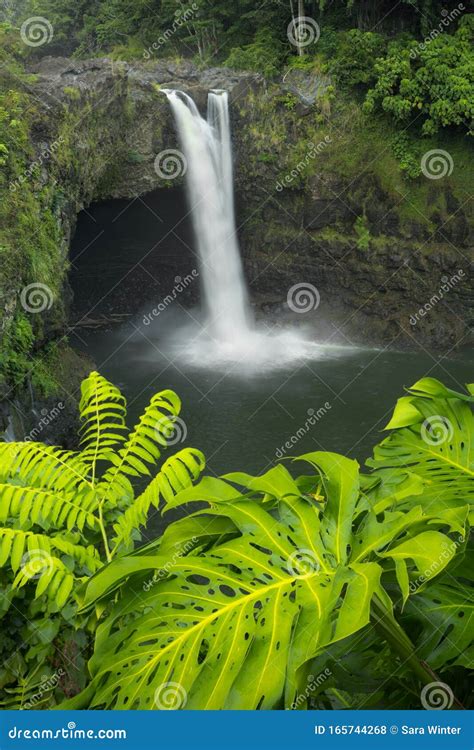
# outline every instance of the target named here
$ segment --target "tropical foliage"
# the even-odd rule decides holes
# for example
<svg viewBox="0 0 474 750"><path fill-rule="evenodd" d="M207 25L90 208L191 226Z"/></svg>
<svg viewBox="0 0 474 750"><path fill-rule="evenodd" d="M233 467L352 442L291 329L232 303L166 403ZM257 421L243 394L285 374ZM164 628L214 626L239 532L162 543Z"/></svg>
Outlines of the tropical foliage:
<svg viewBox="0 0 474 750"><path fill-rule="evenodd" d="M181 403L176 394L168 389L156 394L135 427L130 431L126 425L126 401L120 390L95 372L82 383L82 395L79 407L81 420L79 451L69 451L35 442L0 443L0 571L3 597L1 603L2 629L8 632L12 620L19 620L24 628L45 626L45 638L48 646L58 633L59 622L62 617L74 628L85 622L76 616L77 594L79 583L95 572L106 562L132 549L153 508L157 507L161 499L171 502L175 493L191 485L205 466L200 451L187 448L166 459L155 476L144 487L144 481L158 464L163 450L174 436ZM2 681L5 687L23 677L26 666L16 663L5 669ZM45 648L26 653L25 660L36 664L36 657L44 658ZM46 628L47 618L51 618L50 627Z"/></svg>
<svg viewBox="0 0 474 750"><path fill-rule="evenodd" d="M415 119L422 123L422 134L429 135L436 133L441 127L454 126L462 128L473 136L474 104L473 45L474 37L474 19L472 15L463 18L455 34L441 34L422 43L411 40L390 45L387 56L379 59L375 64L374 72L375 84L366 97L366 110L371 112L378 107L406 125Z"/></svg>
<svg viewBox="0 0 474 750"><path fill-rule="evenodd" d="M383 664L391 659L390 673L398 702L415 692L412 687L438 679L432 668L451 675L450 681L463 692L462 670L473 666L472 634L467 547L467 529L474 458L473 446L472 385L468 394L456 393L429 377L416 383L398 403L388 427L390 434L375 450L371 474L361 476L357 463L335 453L309 453L295 460L309 465L312 472L294 477L282 464L257 477L235 472L219 479L207 477L166 501L165 510L205 501L206 507L169 526L163 537L100 570L85 587L83 609L112 607L97 632L94 654L90 662L91 684L68 706L103 708L231 708L262 709L337 704L347 687L338 647L350 660L361 659L374 695ZM316 664L330 671L327 686L306 687ZM413 708L419 705L419 697L409 699ZM339 669L329 669L336 659Z"/></svg>

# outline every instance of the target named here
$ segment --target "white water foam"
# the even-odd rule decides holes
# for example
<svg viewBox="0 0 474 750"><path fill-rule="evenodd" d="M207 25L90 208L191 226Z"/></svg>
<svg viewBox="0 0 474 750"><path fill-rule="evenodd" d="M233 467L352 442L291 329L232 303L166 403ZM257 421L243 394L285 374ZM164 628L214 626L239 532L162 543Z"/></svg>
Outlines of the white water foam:
<svg viewBox="0 0 474 750"><path fill-rule="evenodd" d="M172 335L174 353L178 359L193 365L207 367L233 366L248 370L286 367L295 360L318 359L345 347L318 345L291 329L275 332L268 328L256 325L249 302L237 237L234 209L232 152L228 97L226 91L211 91L208 96L207 120L203 118L191 97L183 92L172 90L164 90L172 109L182 150L187 161L186 188L199 257L205 319L193 326L185 326Z"/></svg>

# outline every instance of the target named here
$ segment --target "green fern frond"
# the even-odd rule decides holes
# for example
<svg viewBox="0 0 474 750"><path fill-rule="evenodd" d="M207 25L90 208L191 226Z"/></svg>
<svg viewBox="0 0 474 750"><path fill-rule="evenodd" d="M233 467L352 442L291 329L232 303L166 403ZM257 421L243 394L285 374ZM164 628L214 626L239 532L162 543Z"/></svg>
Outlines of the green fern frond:
<svg viewBox="0 0 474 750"><path fill-rule="evenodd" d="M116 536L113 542L116 548L122 543L131 540L133 531L146 524L151 506L157 508L161 497L168 503L181 491L192 486L205 467L205 459L203 453L195 449L184 449L166 460L157 476L153 479L145 490L130 506L114 525L114 529Z"/></svg>
<svg viewBox="0 0 474 750"><path fill-rule="evenodd" d="M166 448L168 443L167 439L172 431L174 422L180 411L181 402L177 394L170 390L166 390L154 395L148 406L123 447L115 454L109 457L112 465L105 473L98 488L112 508L123 494L129 494L130 484L128 477L136 477L151 474L147 464L155 465L161 454L158 444Z"/></svg>
<svg viewBox="0 0 474 750"><path fill-rule="evenodd" d="M79 453L65 450L37 442L0 443L0 480L5 481L16 479L26 485L39 488L69 491L83 489L87 486L92 487L89 477L90 468L82 459Z"/></svg>
<svg viewBox="0 0 474 750"><path fill-rule="evenodd" d="M82 566L87 567L91 572L95 572L101 564L98 552L92 544L86 547L78 544L74 544L60 536L49 536L19 529L0 527L0 567L4 567L8 563L14 573L26 565L38 565L41 569L43 560L53 556L54 549L72 558Z"/></svg>
<svg viewBox="0 0 474 750"><path fill-rule="evenodd" d="M98 501L94 492L88 488L84 491L75 493L55 492L29 487L0 483L0 522L4 523L9 518L15 518L20 528L28 529L35 524L47 530L52 527L58 529L65 528L69 531L75 526L82 531L86 523L90 528L96 528L97 520L93 514L97 507Z"/></svg>
<svg viewBox="0 0 474 750"><path fill-rule="evenodd" d="M13 582L12 588L15 590L23 587L33 580L37 580L35 598L37 598L44 594L52 601L60 607L64 606L72 590L74 583L74 576L59 558L45 554L43 558L38 562L29 564L27 563L20 569Z"/></svg>
<svg viewBox="0 0 474 750"><path fill-rule="evenodd" d="M125 441L125 435L122 433L128 429L125 422L126 410L126 400L118 388L94 371L83 382L81 386L81 400L79 406L80 413L83 423L80 429L80 444L82 451L81 458L92 465L93 478L96 474L96 461L109 459L113 448Z"/></svg>

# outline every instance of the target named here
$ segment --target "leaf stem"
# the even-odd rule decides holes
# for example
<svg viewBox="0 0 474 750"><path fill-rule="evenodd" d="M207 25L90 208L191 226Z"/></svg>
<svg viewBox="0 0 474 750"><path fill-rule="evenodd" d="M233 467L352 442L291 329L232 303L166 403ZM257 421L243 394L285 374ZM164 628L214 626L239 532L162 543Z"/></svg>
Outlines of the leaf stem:
<svg viewBox="0 0 474 750"><path fill-rule="evenodd" d="M442 682L439 677L426 662L418 658L415 647L403 629L396 620L392 614L377 597L374 597L371 615L376 628L386 640L391 647L395 650L410 667L417 676L424 686L434 682ZM453 709L464 709L464 706L453 695Z"/></svg>
<svg viewBox="0 0 474 750"><path fill-rule="evenodd" d="M102 536L104 544L104 546L107 562L110 562L112 559L112 555L110 551L109 545L104 523L102 507L102 504L99 504L99 516L98 521Z"/></svg>

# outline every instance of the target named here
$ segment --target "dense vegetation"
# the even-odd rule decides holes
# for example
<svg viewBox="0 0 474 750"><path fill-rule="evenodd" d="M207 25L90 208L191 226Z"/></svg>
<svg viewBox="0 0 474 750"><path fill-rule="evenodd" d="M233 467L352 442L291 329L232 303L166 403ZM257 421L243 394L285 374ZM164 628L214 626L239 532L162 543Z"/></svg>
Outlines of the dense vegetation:
<svg viewBox="0 0 474 750"><path fill-rule="evenodd" d="M50 706L89 683L67 706L122 708L255 708L421 707L431 684L441 685L447 707L469 703L468 674L474 665L472 638L472 559L468 531L472 521L474 447L473 384L461 394L428 377L414 384L397 403L384 440L377 446L364 474L356 462L335 453L311 452L256 477L237 472L220 478L204 477L196 484L205 464L201 452L187 448L167 459L145 489L133 490L132 482L140 486L179 427L179 399L170 390L156 395L132 432L125 426L126 404L120 391L95 372L82 385L80 450L73 453L31 442L0 445L0 573L7 596L0 616L2 629L0 694L3 706ZM165 511L188 506L188 515L171 523L161 537L140 547L140 533L153 507ZM21 632L24 645L9 659L16 633ZM81 666L93 649L86 676ZM295 476L293 470L303 465L306 471Z"/></svg>
<svg viewBox="0 0 474 750"><path fill-rule="evenodd" d="M84 57L104 55L148 65L161 58L185 58L204 66L222 64L259 71L274 81L295 70L326 82L318 108L300 129L291 148L295 163L307 149L306 132L316 136L332 112L340 135L350 120L363 133L327 153L333 169L353 180L366 160L365 141L381 155L373 167L395 187L394 202L410 188L398 184L391 161L396 159L397 171L414 184L409 200L399 209L431 223L427 203L445 220L445 199L442 193L426 196L429 185L419 189L421 155L432 148L444 148L455 157L454 200L464 205L466 189L461 167L470 157L461 137L473 133L473 19L461 2L447 13L437 0L405 0L397 5L371 0L347 0L263 3L198 0L189 3L179 0L140 0L132 4L126 0L25 0L3 7L0 27L0 295L7 300L1 342L0 394L22 384L29 369L35 390L53 392L59 351L42 346L63 331L66 314L63 283L67 267L59 217L69 198L61 190L61 179L75 159L72 123L58 153L36 154L32 148L31 133L40 109L33 87L35 77L24 68L42 56L56 54ZM54 302L47 315L31 315L11 303L11 294L31 283L48 285ZM364 216L358 216L354 228L359 249L367 250L371 240ZM303 13L307 18L307 35L299 38L291 24ZM283 102L290 121L298 100L290 93ZM34 32L23 25L38 15L48 23ZM43 174L46 161L53 177L45 185ZM261 158L271 162L275 157L268 145ZM276 152L282 145L263 133ZM29 32L33 44L23 42ZM269 128L276 114L270 111ZM37 364L29 368L33 356Z"/></svg>
<svg viewBox="0 0 474 750"><path fill-rule="evenodd" d="M147 60L175 55L198 60L203 64L224 63L234 67L254 69L270 76L276 74L289 64L329 73L341 86L368 90L367 107L371 110L377 107L407 124L415 117L427 135L440 127L454 125L472 134L473 110L473 19L462 2L448 12L439 0L405 0L394 8L392 3L372 0L318 0L311 2L282 2L260 4L247 0L238 4L225 0L218 3L202 0L187 3L182 0L155 0L131 4L126 0L102 0L92 3L88 0L25 0L6 13L6 18L15 26L29 16L46 17L52 28L46 52L84 56L111 54L119 59Z"/></svg>

